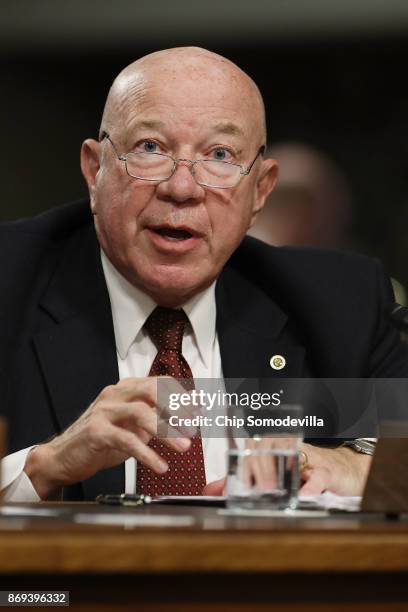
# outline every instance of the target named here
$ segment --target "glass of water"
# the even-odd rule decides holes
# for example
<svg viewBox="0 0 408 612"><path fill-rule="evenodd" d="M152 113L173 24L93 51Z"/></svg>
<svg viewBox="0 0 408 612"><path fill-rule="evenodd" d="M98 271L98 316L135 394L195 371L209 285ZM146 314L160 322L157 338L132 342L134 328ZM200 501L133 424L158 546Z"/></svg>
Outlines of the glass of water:
<svg viewBox="0 0 408 612"><path fill-rule="evenodd" d="M302 408L298 405L282 405L269 410L263 410L251 420L246 414L239 416L247 423L247 427L229 428L229 440L227 486L227 507L231 510L274 510L295 509L297 505L300 480L299 460L300 446L303 438L302 429ZM237 413L235 407L230 407L229 414Z"/></svg>

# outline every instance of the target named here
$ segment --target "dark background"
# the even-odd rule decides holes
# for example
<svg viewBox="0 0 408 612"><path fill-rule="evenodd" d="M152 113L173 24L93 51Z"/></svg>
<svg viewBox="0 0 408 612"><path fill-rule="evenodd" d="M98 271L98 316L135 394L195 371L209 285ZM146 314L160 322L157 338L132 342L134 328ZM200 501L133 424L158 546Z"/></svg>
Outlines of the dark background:
<svg viewBox="0 0 408 612"><path fill-rule="evenodd" d="M0 7L0 64L2 79L0 102L1 144L0 184L2 193L0 219L7 220L36 213L87 194L79 168L79 150L83 138L96 135L104 102L110 83L121 68L141 55L165 47L191 44L205 46L233 60L249 73L259 85L266 101L270 141L296 139L318 147L331 156L340 166L350 182L353 195L354 218L351 243L356 250L382 259L393 276L408 286L408 242L405 235L408 212L408 97L407 74L408 44L408 2L399 0L345 0L341 3L330 0L271 0L193 3L176 0L172 2L100 1L3 0Z"/></svg>

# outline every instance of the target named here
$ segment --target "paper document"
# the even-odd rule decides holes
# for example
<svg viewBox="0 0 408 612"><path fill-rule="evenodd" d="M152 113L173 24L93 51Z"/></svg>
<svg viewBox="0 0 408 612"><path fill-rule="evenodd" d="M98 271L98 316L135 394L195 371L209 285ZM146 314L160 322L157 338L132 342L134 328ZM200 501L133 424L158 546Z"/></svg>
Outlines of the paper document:
<svg viewBox="0 0 408 612"><path fill-rule="evenodd" d="M361 496L340 496L328 491L327 491L322 494L313 496L299 496L299 502L300 508L307 508L318 507L330 510L339 510L353 512L359 512L361 505Z"/></svg>

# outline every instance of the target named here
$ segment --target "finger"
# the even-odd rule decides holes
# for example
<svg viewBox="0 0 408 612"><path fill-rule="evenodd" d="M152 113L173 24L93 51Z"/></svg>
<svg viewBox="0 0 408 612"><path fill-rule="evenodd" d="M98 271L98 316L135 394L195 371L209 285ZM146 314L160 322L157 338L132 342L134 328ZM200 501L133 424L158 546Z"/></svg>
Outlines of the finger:
<svg viewBox="0 0 408 612"><path fill-rule="evenodd" d="M306 481L299 491L299 495L318 495L324 492L328 488L329 482L329 473L327 469L323 468L311 468L303 470L302 475Z"/></svg>
<svg viewBox="0 0 408 612"><path fill-rule="evenodd" d="M144 377L138 378L133 377L121 379L116 385L111 385L103 389L100 395L100 399L105 399L120 398L124 401L129 401L142 400L153 406L156 404L157 396L157 383L155 377Z"/></svg>
<svg viewBox="0 0 408 612"><path fill-rule="evenodd" d="M157 377L142 377L140 378L132 377L130 378L123 378L116 384L105 387L98 396L98 401L107 400L118 400L126 402L141 400L147 403L153 407L155 407L157 403Z"/></svg>
<svg viewBox="0 0 408 612"><path fill-rule="evenodd" d="M221 480L214 481L206 485L203 489L202 493L203 495L214 496L225 496L226 479L219 479Z"/></svg>
<svg viewBox="0 0 408 612"><path fill-rule="evenodd" d="M173 437L172 428L176 428L183 437L191 438L197 434L198 429L197 425L192 420L195 416L199 416L201 409L197 395L193 395L195 390L188 391L181 385L177 379L168 376L164 377L156 377L157 391L156 407L161 431L161 437ZM168 430L168 435L166 435L166 427Z"/></svg>
<svg viewBox="0 0 408 612"><path fill-rule="evenodd" d="M261 485L263 490L267 491L284 488L284 480L285 458L277 454L277 449L281 447L286 448L285 443L280 439L264 437L260 444L260 449L262 453L259 458L259 467L261 474Z"/></svg>
<svg viewBox="0 0 408 612"><path fill-rule="evenodd" d="M196 392L196 389L188 390L180 384L178 380L172 377L157 377L157 404L158 410L163 419L166 420L171 416L177 415L180 419L189 418L194 416L198 416L203 408L200 403L200 399Z"/></svg>
<svg viewBox="0 0 408 612"><path fill-rule="evenodd" d="M101 408L112 424L120 425L123 428L132 431L137 434L139 430L147 432L150 438L157 435L158 427L158 419L156 413L152 410L150 406L141 402L133 402L119 405L113 404L106 404ZM192 442L187 438L182 436L178 430L166 424L166 437L160 437L164 444L173 449L180 452L187 451ZM143 442L147 443L146 436L142 436Z"/></svg>
<svg viewBox="0 0 408 612"><path fill-rule="evenodd" d="M305 475L306 471L314 468L312 461L312 454L310 450L312 447L309 445L302 444L299 449L296 459L298 463L298 467L300 474L302 480L306 480Z"/></svg>
<svg viewBox="0 0 408 612"><path fill-rule="evenodd" d="M117 400L125 402L142 401L146 403L156 410L165 420L173 413L169 406L169 400L171 396L181 398L188 399L190 394L177 380L172 377L166 376L160 377L126 378L121 380L115 385L108 386L102 391L98 397L98 401L113 400ZM190 417L194 408L189 400L186 406L181 404L177 410L178 414L183 417Z"/></svg>
<svg viewBox="0 0 408 612"><path fill-rule="evenodd" d="M158 434L161 437L172 437L175 431L177 432L177 436L182 436L188 438L194 437L198 432L198 426L199 422L193 420L195 417L191 414L185 415L187 414L179 413L178 411L168 415L163 411L157 414L157 422Z"/></svg>
<svg viewBox="0 0 408 612"><path fill-rule="evenodd" d="M236 477L239 483L240 483L240 487L244 487L248 492L252 489L256 479L256 475L254 471L253 466L251 461L252 457L250 454L243 453L238 459L237 468L237 472ZM240 439L239 442L244 444L242 450L253 450L255 442L251 439Z"/></svg>
<svg viewBox="0 0 408 612"><path fill-rule="evenodd" d="M130 400L135 400L140 399L164 411L169 412L169 398L170 394L174 394L178 396L182 394L188 396L189 392L173 377L169 376L161 376L157 377L131 378L123 379L117 384L118 390L124 397ZM158 395L158 385L160 385L160 392ZM183 406L179 408L182 410Z"/></svg>
<svg viewBox="0 0 408 612"><path fill-rule="evenodd" d="M158 474L162 474L166 472L169 466L166 461L162 458L152 449L144 443L134 434L127 430L111 425L107 432L109 439L110 447L125 454L129 457L134 457L137 461L142 463Z"/></svg>
<svg viewBox="0 0 408 612"><path fill-rule="evenodd" d="M246 479L251 481L258 488L264 491L275 489L277 485L276 458L272 453L274 446L274 439L270 438L265 438L259 439L253 438L246 441L246 448L251 450L253 454L249 455L247 462L249 473L246 474Z"/></svg>

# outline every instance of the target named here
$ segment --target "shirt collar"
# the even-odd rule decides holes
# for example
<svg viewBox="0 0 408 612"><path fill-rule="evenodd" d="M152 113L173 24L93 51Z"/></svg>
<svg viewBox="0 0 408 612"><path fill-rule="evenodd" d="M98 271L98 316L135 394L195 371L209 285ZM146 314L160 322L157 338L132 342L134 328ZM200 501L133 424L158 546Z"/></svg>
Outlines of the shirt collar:
<svg viewBox="0 0 408 612"><path fill-rule="evenodd" d="M157 305L154 300L129 282L116 270L101 248L101 255L102 265L110 298L117 351L122 359L126 358L130 347L139 334L143 334L143 327L146 320ZM216 332L215 280L209 287L186 302L183 307L191 326L200 355L206 367L210 368L211 358Z"/></svg>
<svg viewBox="0 0 408 612"><path fill-rule="evenodd" d="M211 364L212 353L216 335L216 313L215 290L215 280L209 287L189 300L189 301L182 306L189 319L201 357L207 369L209 369Z"/></svg>

